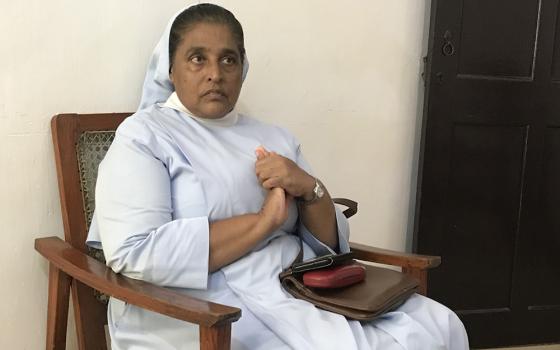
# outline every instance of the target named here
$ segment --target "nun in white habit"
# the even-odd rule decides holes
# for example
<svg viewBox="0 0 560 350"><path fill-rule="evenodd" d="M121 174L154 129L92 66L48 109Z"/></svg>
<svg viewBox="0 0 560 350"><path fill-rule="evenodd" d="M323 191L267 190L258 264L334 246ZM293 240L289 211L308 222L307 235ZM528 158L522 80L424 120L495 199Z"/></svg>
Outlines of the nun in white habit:
<svg viewBox="0 0 560 350"><path fill-rule="evenodd" d="M176 289L192 296L241 308L243 317L232 325L232 349L270 350L279 349L435 349L467 350L468 342L464 327L456 315L444 306L420 295L414 295L399 308L372 322L352 321L292 297L282 289L277 275L293 261L299 250L298 234L304 238L304 259L335 251L347 253L349 229L345 217L334 207L325 186L312 175L300 152L299 143L289 132L239 113L234 108L248 68L241 26L230 12L216 5L202 4L189 7L171 20L153 54L146 77L139 111L124 121L117 131L115 139L99 169L96 192L96 209L87 244L103 249L109 268L129 277ZM107 310L112 349L199 349L197 326L111 299Z"/></svg>

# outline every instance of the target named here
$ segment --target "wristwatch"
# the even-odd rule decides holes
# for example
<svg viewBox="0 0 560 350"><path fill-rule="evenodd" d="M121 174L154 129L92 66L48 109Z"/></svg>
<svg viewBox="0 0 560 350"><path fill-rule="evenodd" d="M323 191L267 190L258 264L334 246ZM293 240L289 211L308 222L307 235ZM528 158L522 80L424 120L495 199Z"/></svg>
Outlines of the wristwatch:
<svg viewBox="0 0 560 350"><path fill-rule="evenodd" d="M312 199L308 200L303 199L301 196L300 203L305 204L310 204L320 199L324 196L325 192L324 188L320 181L316 178L315 179L315 186L313 190L314 195Z"/></svg>

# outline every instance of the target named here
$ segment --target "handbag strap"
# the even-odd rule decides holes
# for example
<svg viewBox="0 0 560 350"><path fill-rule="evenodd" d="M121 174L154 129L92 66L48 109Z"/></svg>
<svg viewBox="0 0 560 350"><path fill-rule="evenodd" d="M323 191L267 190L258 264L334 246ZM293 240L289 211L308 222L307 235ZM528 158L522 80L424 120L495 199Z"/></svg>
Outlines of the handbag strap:
<svg viewBox="0 0 560 350"><path fill-rule="evenodd" d="M352 200L345 198L334 198L333 202L337 204L343 205L347 207L343 212L346 218L350 218L352 216L357 213L358 207L358 203ZM299 239L299 243L300 249L298 254L289 267L280 273L280 278L291 275L293 272L293 266L298 263L302 262L303 258L303 241L300 233L298 231L297 235Z"/></svg>
<svg viewBox="0 0 560 350"><path fill-rule="evenodd" d="M343 205L347 207L343 212L346 218L349 218L356 214L358 210L358 204L357 202L350 199L344 198L332 198L333 202L337 204Z"/></svg>
<svg viewBox="0 0 560 350"><path fill-rule="evenodd" d="M299 244L300 248L298 254L289 267L282 271L279 276L281 280L285 277L288 276L292 275L293 271L293 266L303 260L303 245L301 236L299 231L297 235L299 239Z"/></svg>

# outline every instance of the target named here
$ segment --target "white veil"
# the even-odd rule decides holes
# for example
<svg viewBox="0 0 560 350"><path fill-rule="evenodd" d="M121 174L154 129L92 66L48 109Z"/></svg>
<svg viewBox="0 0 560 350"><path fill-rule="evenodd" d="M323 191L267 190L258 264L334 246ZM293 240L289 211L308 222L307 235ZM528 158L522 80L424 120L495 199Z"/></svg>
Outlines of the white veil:
<svg viewBox="0 0 560 350"><path fill-rule="evenodd" d="M145 108L159 102L165 102L174 91L174 87L169 77L169 40L171 28L175 18L185 10L198 4L193 4L183 9L174 15L169 21L164 32L154 50L150 59L143 86L141 101L138 110ZM249 64L246 53L243 62L243 66L242 81L244 81L249 68Z"/></svg>

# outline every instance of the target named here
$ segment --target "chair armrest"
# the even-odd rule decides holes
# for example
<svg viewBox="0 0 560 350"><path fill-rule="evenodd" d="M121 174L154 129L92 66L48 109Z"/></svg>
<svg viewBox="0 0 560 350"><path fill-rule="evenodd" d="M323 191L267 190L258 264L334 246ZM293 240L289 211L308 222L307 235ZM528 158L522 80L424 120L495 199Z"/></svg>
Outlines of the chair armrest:
<svg viewBox="0 0 560 350"><path fill-rule="evenodd" d="M433 268L439 266L441 262L441 258L438 256L433 256L413 254L406 253L383 249L356 243L350 242L350 247L356 259L361 260L384 264L398 266L405 268L419 269L423 270Z"/></svg>
<svg viewBox="0 0 560 350"><path fill-rule="evenodd" d="M114 272L102 263L83 253L58 237L48 237L35 239L35 249L55 266L73 278L101 292L142 308L157 312L174 318L208 327L231 323L241 318L241 309L201 300L173 290L123 276Z"/></svg>

